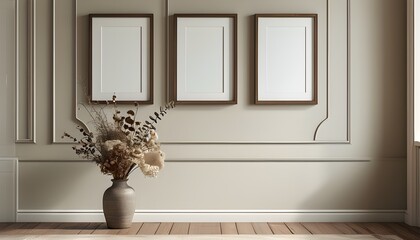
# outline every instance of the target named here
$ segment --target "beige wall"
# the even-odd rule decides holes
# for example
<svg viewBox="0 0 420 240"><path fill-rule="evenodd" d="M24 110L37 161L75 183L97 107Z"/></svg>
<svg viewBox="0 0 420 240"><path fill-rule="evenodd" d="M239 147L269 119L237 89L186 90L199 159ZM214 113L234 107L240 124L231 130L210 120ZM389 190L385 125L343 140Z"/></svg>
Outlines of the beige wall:
<svg viewBox="0 0 420 240"><path fill-rule="evenodd" d="M406 2L399 0L350 0L350 22L347 22L347 0L216 0L170 0L169 13L238 13L238 104L234 106L178 106L158 128L168 160L165 169L157 179L146 179L137 172L129 180L138 193L137 209L148 210L297 210L326 210L331 209L358 210L402 210L406 208L406 29ZM165 5L163 0L125 0L116 2L112 0L79 0L77 8L77 75L74 71L74 43L73 0L55 1L55 61L53 66L52 0L37 0L36 59L36 114L37 144L16 144L16 153L19 160L19 210L101 210L101 195L109 184L109 178L101 175L94 164L76 161L70 145L61 142L61 133L75 128L74 83L77 78L78 101L83 101L83 90L87 83L87 13L132 12L153 13L155 18L155 105L140 108L145 115L166 101ZM315 106L256 106L251 104L253 73L253 37L252 13L314 12L319 14L319 104ZM87 115L82 111L76 111L79 119L87 123ZM320 127L317 135L314 131L328 114L329 118ZM347 63L347 49L350 53L351 61ZM347 37L347 26L351 35Z"/></svg>
<svg viewBox="0 0 420 240"><path fill-rule="evenodd" d="M14 97L14 81L15 77L14 60L14 48L13 48L15 40L14 35L14 14L13 16L14 2L11 0L1 2L0 15L0 30L2 34L0 44L0 68L0 108L2 112L0 115L0 157L9 157L15 155L14 136L14 108L15 104Z"/></svg>

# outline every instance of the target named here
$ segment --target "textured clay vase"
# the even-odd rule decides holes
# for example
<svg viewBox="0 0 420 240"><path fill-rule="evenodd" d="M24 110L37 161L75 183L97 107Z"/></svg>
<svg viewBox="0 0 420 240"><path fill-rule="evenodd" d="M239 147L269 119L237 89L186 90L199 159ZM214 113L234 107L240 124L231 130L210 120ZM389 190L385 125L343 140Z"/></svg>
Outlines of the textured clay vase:
<svg viewBox="0 0 420 240"><path fill-rule="evenodd" d="M120 229L123 228L130 228L134 214L135 208L135 193L134 189L127 184L127 180L114 180L113 178L112 182L113 182L112 186L107 189L104 193L103 198L103 209L106 221L108 228Z"/></svg>

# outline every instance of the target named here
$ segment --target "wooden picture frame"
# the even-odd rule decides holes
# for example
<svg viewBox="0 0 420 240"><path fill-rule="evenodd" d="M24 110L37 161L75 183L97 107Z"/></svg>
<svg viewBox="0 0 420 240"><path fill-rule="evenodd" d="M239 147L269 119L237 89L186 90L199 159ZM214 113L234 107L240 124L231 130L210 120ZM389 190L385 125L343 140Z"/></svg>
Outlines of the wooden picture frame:
<svg viewBox="0 0 420 240"><path fill-rule="evenodd" d="M91 101L102 102L112 100L112 97L115 93L118 102L136 102L140 104L153 104L153 14L89 14L90 42L90 66L89 68Z"/></svg>
<svg viewBox="0 0 420 240"><path fill-rule="evenodd" d="M172 97L176 104L237 104L237 14L174 14L174 72L172 88Z"/></svg>
<svg viewBox="0 0 420 240"><path fill-rule="evenodd" d="M303 104L312 105L317 104L317 34L317 14L255 14L255 104Z"/></svg>

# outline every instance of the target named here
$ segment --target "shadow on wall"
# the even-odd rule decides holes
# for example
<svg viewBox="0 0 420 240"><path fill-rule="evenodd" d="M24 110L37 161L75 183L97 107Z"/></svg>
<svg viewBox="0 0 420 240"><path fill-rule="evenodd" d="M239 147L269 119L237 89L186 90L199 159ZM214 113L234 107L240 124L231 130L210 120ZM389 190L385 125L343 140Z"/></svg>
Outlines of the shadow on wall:
<svg viewBox="0 0 420 240"><path fill-rule="evenodd" d="M360 151L373 157L372 161L333 163L328 163L321 168L317 178L320 179L324 178L317 191L313 191L312 196L304 205L309 207L314 200L322 202L334 209L348 209L353 204L364 209L397 210L406 210L406 204L406 72L406 3L396 0L387 0L383 1L352 1L352 12L351 67L352 112L352 145L364 145L360 147ZM343 168L349 170L343 172Z"/></svg>
<svg viewBox="0 0 420 240"><path fill-rule="evenodd" d="M102 175L95 163L86 160L86 162L80 162L73 163L70 161L63 162L33 161L27 161L20 163L19 170L19 200L18 209L23 210L27 209L34 210L64 210L69 209L73 210L94 209L102 209L102 195L106 188L110 187L110 177Z"/></svg>
<svg viewBox="0 0 420 240"><path fill-rule="evenodd" d="M309 209L319 209L320 202L328 210L344 209L354 210L354 206L358 206L362 210L402 210L406 209L406 189L405 184L406 176L405 172L406 166L405 159L377 159L379 160L356 162L315 163L318 166L313 168L318 170L312 177L315 184L312 184L312 189L307 189L312 192L302 204L304 206Z"/></svg>

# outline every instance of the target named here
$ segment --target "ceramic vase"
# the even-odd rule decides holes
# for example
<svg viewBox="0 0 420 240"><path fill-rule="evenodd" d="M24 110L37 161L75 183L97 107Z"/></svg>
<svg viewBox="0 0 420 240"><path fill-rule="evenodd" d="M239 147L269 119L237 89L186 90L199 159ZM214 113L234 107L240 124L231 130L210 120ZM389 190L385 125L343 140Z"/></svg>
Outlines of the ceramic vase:
<svg viewBox="0 0 420 240"><path fill-rule="evenodd" d="M103 198L103 209L106 221L108 228L118 229L127 228L131 226L135 210L135 193L134 189L127 184L128 179L124 180L118 180L112 179L112 186L107 189L104 193Z"/></svg>

